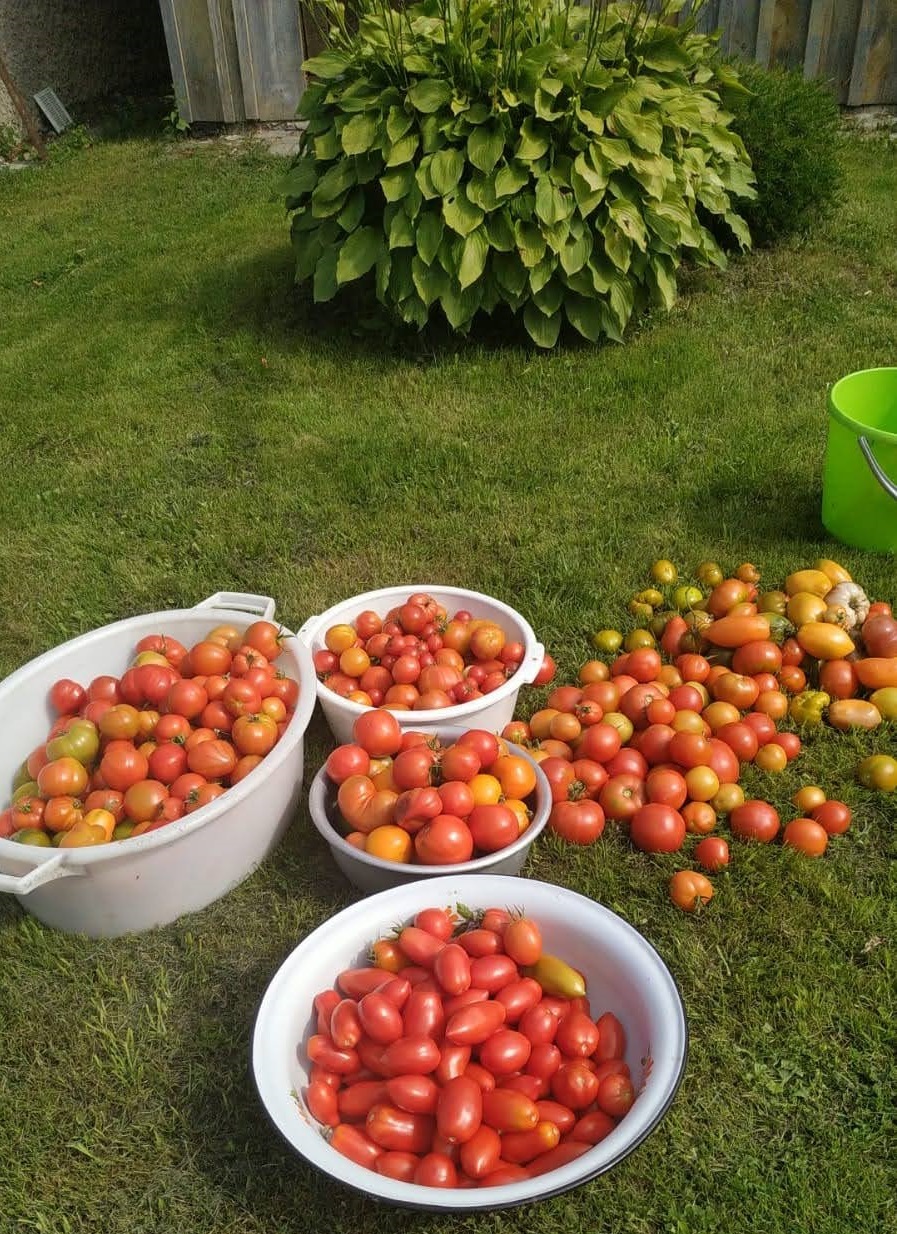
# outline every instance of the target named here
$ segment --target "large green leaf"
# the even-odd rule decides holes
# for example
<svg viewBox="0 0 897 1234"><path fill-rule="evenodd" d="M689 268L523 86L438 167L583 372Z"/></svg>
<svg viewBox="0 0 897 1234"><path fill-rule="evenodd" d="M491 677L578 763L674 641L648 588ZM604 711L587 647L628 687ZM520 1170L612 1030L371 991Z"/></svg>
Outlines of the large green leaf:
<svg viewBox="0 0 897 1234"><path fill-rule="evenodd" d="M415 255L412 260L412 276L415 288L423 303L428 307L446 292L450 284L450 277L438 262L428 266Z"/></svg>
<svg viewBox="0 0 897 1234"><path fill-rule="evenodd" d="M389 229L388 244L389 249L393 250L397 248L414 247L415 243L415 233L411 222L403 210L399 210L393 218Z"/></svg>
<svg viewBox="0 0 897 1234"><path fill-rule="evenodd" d="M617 269L625 273L629 268L631 260L632 243L629 237L616 225L612 219L608 218L601 229L603 237L605 251Z"/></svg>
<svg viewBox="0 0 897 1234"><path fill-rule="evenodd" d="M414 118L401 107L394 105L389 110L386 125L387 136L392 143L396 142L407 133L414 123Z"/></svg>
<svg viewBox="0 0 897 1234"><path fill-rule="evenodd" d="M540 229L535 223L519 221L515 225L515 236L518 250L523 264L529 268L535 267L542 259L546 250L546 242Z"/></svg>
<svg viewBox="0 0 897 1234"><path fill-rule="evenodd" d="M315 136L313 140L315 158L320 162L328 162L338 158L342 152L341 144L336 129L331 126L320 134Z"/></svg>
<svg viewBox="0 0 897 1234"><path fill-rule="evenodd" d="M483 124L473 129L467 141L467 152L469 161L482 172L490 174L504 151L504 134L501 126L496 120L488 124Z"/></svg>
<svg viewBox="0 0 897 1234"><path fill-rule="evenodd" d="M484 228L479 227L465 237L460 261L458 274L460 286L464 289L480 278L484 270L490 247Z"/></svg>
<svg viewBox="0 0 897 1234"><path fill-rule="evenodd" d="M647 269L649 281L652 285L655 293L655 297L668 312L676 301L677 287L674 267L671 259L662 255L656 255L649 261Z"/></svg>
<svg viewBox="0 0 897 1234"><path fill-rule="evenodd" d="M428 323L428 307L417 295L412 295L401 300L398 306L399 313L405 324L416 325L421 329Z"/></svg>
<svg viewBox="0 0 897 1234"><path fill-rule="evenodd" d="M330 246L324 252L318 261L315 267L313 287L313 298L316 303L329 301L336 295L338 288L336 273L338 254L338 249L334 246Z"/></svg>
<svg viewBox="0 0 897 1234"><path fill-rule="evenodd" d="M454 231L462 236L467 236L483 221L484 213L480 208L471 203L464 193L459 192L443 199L443 216L447 225Z"/></svg>
<svg viewBox="0 0 897 1234"><path fill-rule="evenodd" d="M369 226L365 226L352 233L341 247L337 264L336 276L339 285L362 277L374 266L384 249L384 238L382 233Z"/></svg>
<svg viewBox="0 0 897 1234"><path fill-rule="evenodd" d="M318 182L311 199L318 202L334 200L339 197L349 188L356 183L355 172L351 160L347 158L342 158L331 166Z"/></svg>
<svg viewBox="0 0 897 1234"><path fill-rule="evenodd" d="M416 109L423 113L434 113L447 103L451 97L452 91L450 84L445 79L424 78L413 85L408 92L408 98Z"/></svg>
<svg viewBox="0 0 897 1234"><path fill-rule="evenodd" d="M319 78L323 80L332 80L343 76L349 65L349 58L337 50L325 50L316 56L305 60L302 66L303 72L310 76Z"/></svg>
<svg viewBox="0 0 897 1234"><path fill-rule="evenodd" d="M594 342L600 338L603 332L603 318L601 301L594 297L591 298L569 291L564 301L564 311L571 325L584 337L588 340Z"/></svg>
<svg viewBox="0 0 897 1234"><path fill-rule="evenodd" d="M521 262L516 253L501 252L493 255L490 267L501 286L511 293L516 295L522 292L528 285L528 270Z"/></svg>
<svg viewBox="0 0 897 1234"><path fill-rule="evenodd" d="M628 323L634 307L634 287L632 279L619 275L613 279L610 290L610 306L622 332Z"/></svg>
<svg viewBox="0 0 897 1234"><path fill-rule="evenodd" d="M526 185L529 179L529 171L518 163L510 162L499 170L495 179L495 193L498 198L515 194Z"/></svg>
<svg viewBox="0 0 897 1234"><path fill-rule="evenodd" d="M527 117L522 124L520 138L516 151L516 157L526 162L531 162L541 158L549 149L549 139L544 126L537 125L531 117Z"/></svg>
<svg viewBox="0 0 897 1234"><path fill-rule="evenodd" d="M415 180L415 173L412 165L406 164L400 167L389 169L380 177L380 184L387 202L395 202L404 198Z"/></svg>
<svg viewBox="0 0 897 1234"><path fill-rule="evenodd" d="M442 218L432 210L423 212L419 218L416 233L416 247L422 261L428 266L432 264L440 245L444 232L444 223Z"/></svg>
<svg viewBox="0 0 897 1234"><path fill-rule="evenodd" d="M472 177L465 186L466 195L476 205L488 213L495 209L497 201L493 176L478 173Z"/></svg>
<svg viewBox="0 0 897 1234"><path fill-rule="evenodd" d="M593 242L591 232L585 229L579 239L570 239L561 250L559 255L561 264L565 272L569 275L573 275L585 267L591 254Z"/></svg>
<svg viewBox="0 0 897 1234"><path fill-rule="evenodd" d="M558 311L564 299L566 289L559 279L551 278L540 290L534 293L533 299L540 310L547 315L552 316Z"/></svg>
<svg viewBox="0 0 897 1234"><path fill-rule="evenodd" d="M647 246L647 235L644 220L638 209L627 200L621 198L610 203L609 212L611 217L623 233L629 237L643 252Z"/></svg>
<svg viewBox="0 0 897 1234"><path fill-rule="evenodd" d="M348 233L353 232L361 222L365 208L365 197L362 189L356 188L350 193L337 217L337 221L342 229Z"/></svg>
<svg viewBox="0 0 897 1234"><path fill-rule="evenodd" d="M512 253L516 246L516 240L514 228L505 210L500 210L492 213L487 217L485 225L492 248L503 253Z"/></svg>
<svg viewBox="0 0 897 1234"><path fill-rule="evenodd" d="M365 153L375 144L378 128L378 118L370 113L362 113L353 116L343 128L340 135L343 150L348 155L357 155Z"/></svg>
<svg viewBox="0 0 897 1234"><path fill-rule="evenodd" d="M308 156L303 156L296 162L278 184L277 191L285 197L301 198L309 193L317 185L318 175L314 159Z"/></svg>
<svg viewBox="0 0 897 1234"><path fill-rule="evenodd" d="M391 146L386 159L386 167L390 168L409 163L417 150L419 143L419 139L417 133L409 133Z"/></svg>
<svg viewBox="0 0 897 1234"><path fill-rule="evenodd" d="M446 148L433 155L429 168L429 178L436 193L445 196L452 192L460 180L464 167L464 155L460 150L452 148ZM424 186L420 185L424 192Z"/></svg>
<svg viewBox="0 0 897 1234"><path fill-rule="evenodd" d="M450 285L440 298L440 303L449 322L455 330L463 328L469 324L480 306L482 297L482 292L478 285L458 290Z"/></svg>
<svg viewBox="0 0 897 1234"><path fill-rule="evenodd" d="M524 323L528 333L537 346L547 349L554 347L559 335L561 323L561 313L557 312L550 316L546 316L533 302L529 302L524 309Z"/></svg>
<svg viewBox="0 0 897 1234"><path fill-rule="evenodd" d="M553 184L547 175L543 175L536 180L535 204L536 216L549 225L555 224L567 216L568 212L564 196L560 190Z"/></svg>

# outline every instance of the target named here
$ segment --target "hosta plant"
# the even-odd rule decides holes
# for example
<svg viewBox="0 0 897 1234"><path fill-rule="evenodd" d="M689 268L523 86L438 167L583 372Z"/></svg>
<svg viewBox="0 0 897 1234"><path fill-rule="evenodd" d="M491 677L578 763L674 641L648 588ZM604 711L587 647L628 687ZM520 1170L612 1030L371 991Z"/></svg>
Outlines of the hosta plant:
<svg viewBox="0 0 897 1234"><path fill-rule="evenodd" d="M310 81L299 106L308 128L284 185L300 282L312 279L315 300L326 302L354 280L372 276L379 300L406 322L423 326L438 305L453 328L466 331L478 313L504 304L520 314L535 344L552 347L565 319L586 339L621 338L632 315L650 303L669 308L675 299L677 270L684 259L723 266L726 258L713 233L728 228L738 245L751 242L736 201L753 195L750 162L721 105L718 88L732 85L733 71L718 63L714 39L696 32L692 18L676 24L682 0L649 9L645 1L584 7L567 0L417 0L397 9L382 0L360 0L355 9L327 0L329 48L304 64Z"/></svg>

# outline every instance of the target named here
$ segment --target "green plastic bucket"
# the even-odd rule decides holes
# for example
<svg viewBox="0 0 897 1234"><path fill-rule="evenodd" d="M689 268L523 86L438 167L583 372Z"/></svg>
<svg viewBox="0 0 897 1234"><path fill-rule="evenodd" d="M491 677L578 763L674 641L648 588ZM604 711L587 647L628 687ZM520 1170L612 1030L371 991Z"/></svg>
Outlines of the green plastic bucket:
<svg viewBox="0 0 897 1234"><path fill-rule="evenodd" d="M829 398L828 437L824 472L822 519L827 530L842 542L858 548L897 554L897 367L860 370L844 377L833 386Z"/></svg>

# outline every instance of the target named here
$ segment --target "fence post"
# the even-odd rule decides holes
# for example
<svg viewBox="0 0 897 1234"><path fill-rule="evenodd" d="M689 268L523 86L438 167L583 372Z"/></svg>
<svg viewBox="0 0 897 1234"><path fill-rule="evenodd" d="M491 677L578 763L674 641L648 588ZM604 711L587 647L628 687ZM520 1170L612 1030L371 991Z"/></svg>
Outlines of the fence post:
<svg viewBox="0 0 897 1234"><path fill-rule="evenodd" d="M897 100L897 17L894 0L864 0L861 11L851 75L848 102L851 106L886 103Z"/></svg>

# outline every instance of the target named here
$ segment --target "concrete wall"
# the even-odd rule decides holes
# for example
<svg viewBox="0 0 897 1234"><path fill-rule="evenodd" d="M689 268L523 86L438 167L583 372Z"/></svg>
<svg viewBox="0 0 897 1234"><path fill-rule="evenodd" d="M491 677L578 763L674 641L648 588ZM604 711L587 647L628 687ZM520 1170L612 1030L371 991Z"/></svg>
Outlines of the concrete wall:
<svg viewBox="0 0 897 1234"><path fill-rule="evenodd" d="M0 0L0 52L17 87L38 120L39 114L31 95L48 85L53 88L77 120L77 104L112 93L133 94L171 80L158 0ZM21 131L18 115L5 88L0 83L0 125L8 124Z"/></svg>

